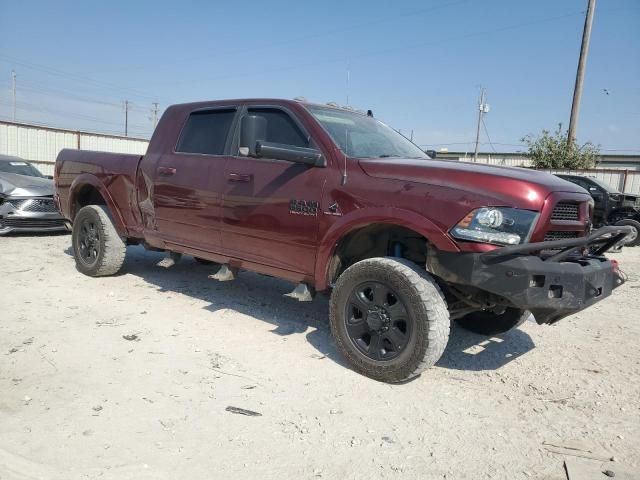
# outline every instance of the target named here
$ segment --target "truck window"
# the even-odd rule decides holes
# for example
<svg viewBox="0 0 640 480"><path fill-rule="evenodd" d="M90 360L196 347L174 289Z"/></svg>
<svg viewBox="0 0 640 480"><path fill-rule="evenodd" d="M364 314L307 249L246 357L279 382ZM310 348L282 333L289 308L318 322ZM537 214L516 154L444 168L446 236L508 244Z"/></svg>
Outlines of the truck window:
<svg viewBox="0 0 640 480"><path fill-rule="evenodd" d="M251 115L263 116L267 121L267 137L265 141L301 147L309 147L309 143L308 139L287 113L279 109L263 108L250 108L247 112Z"/></svg>
<svg viewBox="0 0 640 480"><path fill-rule="evenodd" d="M183 129L180 139L176 148L176 152L218 155L224 154L224 150L227 138L235 113L235 109L230 109L226 110L209 110L192 112L189 117Z"/></svg>

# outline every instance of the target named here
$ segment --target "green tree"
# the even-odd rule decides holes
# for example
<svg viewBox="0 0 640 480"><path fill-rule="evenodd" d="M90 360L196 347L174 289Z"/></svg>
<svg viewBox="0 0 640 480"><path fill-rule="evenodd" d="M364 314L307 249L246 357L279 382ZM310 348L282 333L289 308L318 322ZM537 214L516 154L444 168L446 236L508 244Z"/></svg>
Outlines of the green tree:
<svg viewBox="0 0 640 480"><path fill-rule="evenodd" d="M537 136L530 134L520 139L528 146L528 154L534 163L535 168L554 169L578 169L593 168L596 164L600 155L599 147L589 142L580 146L574 141L568 142L567 132L562 128L562 124L558 124L558 128L554 133L544 129L541 135Z"/></svg>

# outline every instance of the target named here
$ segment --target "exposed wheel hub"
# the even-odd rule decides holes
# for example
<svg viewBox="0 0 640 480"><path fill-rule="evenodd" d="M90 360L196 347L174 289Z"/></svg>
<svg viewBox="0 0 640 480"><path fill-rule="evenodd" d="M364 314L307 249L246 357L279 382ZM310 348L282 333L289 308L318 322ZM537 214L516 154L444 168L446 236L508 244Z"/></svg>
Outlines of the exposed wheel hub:
<svg viewBox="0 0 640 480"><path fill-rule="evenodd" d="M386 309L382 306L375 305L374 308L367 311L367 318L366 320L367 324L371 330L376 331L380 333L388 330L391 322L390 316Z"/></svg>

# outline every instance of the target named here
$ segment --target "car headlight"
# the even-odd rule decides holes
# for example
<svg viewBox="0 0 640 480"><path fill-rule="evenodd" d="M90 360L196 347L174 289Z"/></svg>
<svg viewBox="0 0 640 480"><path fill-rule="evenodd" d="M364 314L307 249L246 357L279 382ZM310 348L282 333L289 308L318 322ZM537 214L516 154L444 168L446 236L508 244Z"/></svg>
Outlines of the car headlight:
<svg viewBox="0 0 640 480"><path fill-rule="evenodd" d="M514 245L527 242L533 229L538 213L527 210L522 210L513 208L491 207L475 209L462 219L450 232L453 237L462 240L503 245Z"/></svg>

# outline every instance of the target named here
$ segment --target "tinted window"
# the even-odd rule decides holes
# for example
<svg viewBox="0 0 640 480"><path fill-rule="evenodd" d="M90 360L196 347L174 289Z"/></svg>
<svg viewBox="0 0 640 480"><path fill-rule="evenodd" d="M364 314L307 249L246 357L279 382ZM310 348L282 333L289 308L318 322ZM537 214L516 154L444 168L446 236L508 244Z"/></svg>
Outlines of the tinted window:
<svg viewBox="0 0 640 480"><path fill-rule="evenodd" d="M0 161L0 172L4 172L37 177L43 177L40 171L35 168L34 166L27 162L16 159L15 161L11 161L5 162Z"/></svg>
<svg viewBox="0 0 640 480"><path fill-rule="evenodd" d="M187 153L193 153L219 155L224 154L224 149L228 134L235 114L235 110L217 110L213 111L200 111L191 113L184 128L179 142L176 151Z"/></svg>
<svg viewBox="0 0 640 480"><path fill-rule="evenodd" d="M301 147L309 147L309 143L306 137L288 114L283 111L275 109L248 109L249 115L255 115L263 117L267 120L267 137L264 141L291 145Z"/></svg>

